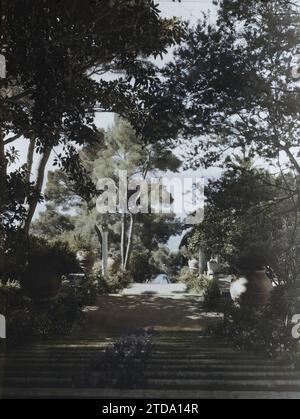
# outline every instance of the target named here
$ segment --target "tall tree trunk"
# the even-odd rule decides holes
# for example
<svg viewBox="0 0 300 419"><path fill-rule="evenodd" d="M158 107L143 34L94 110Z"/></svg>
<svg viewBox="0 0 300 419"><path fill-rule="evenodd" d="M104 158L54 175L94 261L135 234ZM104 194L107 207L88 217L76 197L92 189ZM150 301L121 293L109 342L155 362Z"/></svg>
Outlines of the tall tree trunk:
<svg viewBox="0 0 300 419"><path fill-rule="evenodd" d="M26 180L29 185L31 174L32 174L33 162L35 147L35 141L34 137L33 137L29 139L29 145L27 155L27 173Z"/></svg>
<svg viewBox="0 0 300 419"><path fill-rule="evenodd" d="M127 225L126 214L124 213L122 214L121 227L121 250L121 262L122 270L125 270L125 266L126 250L126 223Z"/></svg>
<svg viewBox="0 0 300 419"><path fill-rule="evenodd" d="M24 231L27 236L29 231L38 203L40 195L41 194L45 176L45 170L51 154L52 148L50 145L44 151L40 160L37 172L37 176L35 186L35 191L34 196L29 199L28 202L29 207L28 211L24 225Z"/></svg>
<svg viewBox="0 0 300 419"><path fill-rule="evenodd" d="M3 216L6 208L8 196L7 183L7 161L5 155L4 137L4 133L0 128L0 274L4 271L5 251L5 247L6 237L3 222L4 221Z"/></svg>
<svg viewBox="0 0 300 419"><path fill-rule="evenodd" d="M108 230L107 225L103 225L102 232L102 273L105 279L107 277L108 265Z"/></svg>
<svg viewBox="0 0 300 419"><path fill-rule="evenodd" d="M102 267L102 274L105 279L107 277L108 263L108 228L107 224L103 224L100 229L95 223L95 230L97 234L99 241L101 245L101 251L102 257L101 255Z"/></svg>
<svg viewBox="0 0 300 419"><path fill-rule="evenodd" d="M133 240L135 224L135 215L129 212L130 218L130 223L128 235L127 245L125 244L126 240L126 228L127 230L126 221L126 214L122 214L122 223L121 244L121 252L122 268L125 272L128 268L128 265L130 260L132 249ZM147 176L149 169L151 158L151 153L150 151L143 173L143 180L145 180Z"/></svg>
<svg viewBox="0 0 300 419"><path fill-rule="evenodd" d="M128 239L126 253L124 267L125 272L127 270L131 254L133 240L134 228L135 223L135 219L134 215L130 213L130 225L128 235Z"/></svg>
<svg viewBox="0 0 300 419"><path fill-rule="evenodd" d="M102 260L102 236L100 228L99 228L96 223L94 227L95 229L95 231L97 235L101 251L101 262Z"/></svg>

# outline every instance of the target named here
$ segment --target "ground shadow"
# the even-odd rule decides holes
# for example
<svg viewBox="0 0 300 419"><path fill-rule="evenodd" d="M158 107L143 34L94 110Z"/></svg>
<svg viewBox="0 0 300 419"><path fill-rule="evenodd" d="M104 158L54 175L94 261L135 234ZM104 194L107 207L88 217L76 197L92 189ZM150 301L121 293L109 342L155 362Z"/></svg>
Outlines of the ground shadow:
<svg viewBox="0 0 300 419"><path fill-rule="evenodd" d="M89 333L94 336L98 333L109 332L122 332L129 329L136 328L154 328L158 330L194 330L205 331L210 324L222 321L222 315L217 313L208 313L206 312L200 297L186 296L159 296L145 292L143 295L109 296L102 296L98 298L96 306L86 308L86 313ZM82 334L83 330L78 329L76 333Z"/></svg>

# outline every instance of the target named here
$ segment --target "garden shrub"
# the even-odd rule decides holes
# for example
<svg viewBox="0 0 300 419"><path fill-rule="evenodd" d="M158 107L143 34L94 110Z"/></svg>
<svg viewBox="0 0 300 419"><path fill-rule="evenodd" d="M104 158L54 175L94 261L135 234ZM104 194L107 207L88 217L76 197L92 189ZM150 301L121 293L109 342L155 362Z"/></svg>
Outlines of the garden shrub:
<svg viewBox="0 0 300 419"><path fill-rule="evenodd" d="M83 305L91 305L95 304L98 295L104 295L112 293L117 293L122 290L129 285L131 281L131 275L127 272L119 272L114 274L109 274L105 279L102 274L98 273L91 274L86 276L82 283L75 286L70 286L72 294L77 296L81 301Z"/></svg>
<svg viewBox="0 0 300 419"><path fill-rule="evenodd" d="M199 293L205 295L209 298L214 296L216 290L214 281L212 277L205 275L201 275L200 277L198 273L193 273L188 267L184 267L181 271L180 275L177 282L182 282L186 284L188 292Z"/></svg>
<svg viewBox="0 0 300 419"><path fill-rule="evenodd" d="M91 361L90 370L82 377L77 378L77 385L84 386L88 385L94 387L105 388L132 389L143 388L146 383L146 365L151 353L152 341L153 332L142 329L133 331L123 336L113 344L108 346L99 356Z"/></svg>
<svg viewBox="0 0 300 419"><path fill-rule="evenodd" d="M242 307L237 306L232 303L228 303L223 309L225 316L225 322L221 329L217 332L234 342L238 348L262 352L272 357L280 357L290 359L294 352L296 341L292 338L291 329L288 324L288 319L290 315L292 305L290 300L287 296L285 287L279 287L273 292L272 301L267 307L252 307L248 306Z"/></svg>
<svg viewBox="0 0 300 419"><path fill-rule="evenodd" d="M34 319L34 315L32 311L30 306L24 307L13 310L6 313L6 332L7 339L6 339L8 347L12 347L14 348L25 345L30 342L35 338Z"/></svg>
<svg viewBox="0 0 300 419"><path fill-rule="evenodd" d="M71 251L67 243L58 241L53 242L49 242L41 238L30 236L29 238L25 237L20 233L11 233L8 239L4 271L4 280L16 280L21 281L24 276L30 278L39 277L40 278L47 267L55 270L57 274L61 275L73 272L77 272L79 268L75 253Z"/></svg>
<svg viewBox="0 0 300 419"><path fill-rule="evenodd" d="M27 262L24 274L27 278L34 277L38 277L38 279L42 279L44 273L48 266L50 268L56 273L61 276L69 273L78 271L79 267L75 254L69 249L68 244L58 241L51 243L48 242L43 239L35 237L31 237L28 243L26 262Z"/></svg>
<svg viewBox="0 0 300 419"><path fill-rule="evenodd" d="M62 276L64 274L76 271L78 266L75 254L69 249L67 244L59 242L48 243L44 240L39 238L31 237L28 243L26 265L22 275L21 282L23 288L27 295L35 300L44 300L56 297L60 289Z"/></svg>
<svg viewBox="0 0 300 419"><path fill-rule="evenodd" d="M86 275L84 279L78 284L73 285L68 282L70 281L64 281L63 286L63 295L71 295L81 306L94 305L96 302L98 295L103 294L104 290L102 284L103 279L102 276Z"/></svg>
<svg viewBox="0 0 300 419"><path fill-rule="evenodd" d="M46 305L38 305L29 299L25 299L20 289L16 288L15 294L11 293L4 306L4 313L6 317L7 335L7 344L11 347L17 347L31 342L36 339L48 339L52 337L69 335L72 331L74 325L84 320L82 309L83 308L82 299L79 295L69 293L60 297ZM17 296L16 300L13 296Z"/></svg>
<svg viewBox="0 0 300 419"><path fill-rule="evenodd" d="M108 292L111 293L117 293L119 292L128 286L132 281L130 273L126 271L120 271L113 275L108 275L108 276L105 280L108 288Z"/></svg>
<svg viewBox="0 0 300 419"><path fill-rule="evenodd" d="M133 282L139 283L140 282L146 282L146 280L152 277L154 269L150 262L151 260L151 255L149 251L141 251L139 252L133 252L130 259L129 266L129 270L131 274Z"/></svg>
<svg viewBox="0 0 300 419"><path fill-rule="evenodd" d="M64 336L69 335L72 333L74 325L84 321L84 316L82 310L82 304L80 299L76 299L71 294L66 296L62 297L51 303L47 309L34 309L35 319L33 324L36 337L43 338L49 338L57 336Z"/></svg>
<svg viewBox="0 0 300 419"><path fill-rule="evenodd" d="M23 303L24 299L24 295L19 282L17 281L12 281L10 280L6 281L0 280L0 307L1 307L6 310L10 310L12 307L17 306L21 306Z"/></svg>

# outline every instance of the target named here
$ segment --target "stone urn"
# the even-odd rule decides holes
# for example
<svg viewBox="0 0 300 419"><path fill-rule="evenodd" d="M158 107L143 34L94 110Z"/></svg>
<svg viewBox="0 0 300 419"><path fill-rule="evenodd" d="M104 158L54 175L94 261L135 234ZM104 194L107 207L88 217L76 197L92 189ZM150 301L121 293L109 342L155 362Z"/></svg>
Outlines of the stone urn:
<svg viewBox="0 0 300 419"><path fill-rule="evenodd" d="M242 272L242 276L237 280L232 282L230 290L231 298L236 302L240 302L241 306L264 306L270 304L273 289L273 285L271 280L266 274L265 270L259 270L255 271L246 271Z"/></svg>
<svg viewBox="0 0 300 419"><path fill-rule="evenodd" d="M207 263L208 275L213 276L218 274L219 272L220 274L220 265L216 260L212 259Z"/></svg>
<svg viewBox="0 0 300 419"><path fill-rule="evenodd" d="M78 260L79 264L79 265L83 272L87 274L91 272L95 261L95 257L93 253L90 250L84 249L80 250L76 253L77 262Z"/></svg>
<svg viewBox="0 0 300 419"><path fill-rule="evenodd" d="M199 268L199 261L196 259L192 259L188 261L188 266L191 272L198 272Z"/></svg>

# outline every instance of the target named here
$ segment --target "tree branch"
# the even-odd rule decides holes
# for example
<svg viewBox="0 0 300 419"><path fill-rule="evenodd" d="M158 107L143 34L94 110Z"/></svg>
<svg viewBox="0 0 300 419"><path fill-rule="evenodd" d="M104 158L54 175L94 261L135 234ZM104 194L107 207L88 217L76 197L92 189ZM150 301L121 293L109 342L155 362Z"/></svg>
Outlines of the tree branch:
<svg viewBox="0 0 300 419"><path fill-rule="evenodd" d="M4 145L7 145L15 141L22 136L22 134L18 134L5 140L4 141Z"/></svg>

